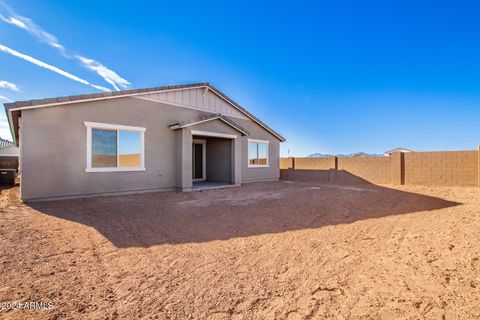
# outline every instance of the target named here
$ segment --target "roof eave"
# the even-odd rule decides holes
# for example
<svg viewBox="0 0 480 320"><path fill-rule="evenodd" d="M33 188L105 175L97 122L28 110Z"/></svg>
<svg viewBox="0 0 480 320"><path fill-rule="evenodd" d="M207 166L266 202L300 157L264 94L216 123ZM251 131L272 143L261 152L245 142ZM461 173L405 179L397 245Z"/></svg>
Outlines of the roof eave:
<svg viewBox="0 0 480 320"><path fill-rule="evenodd" d="M38 108L39 108L87 102L117 98L122 98L160 92L189 89L190 88L200 88L204 87L212 91L248 117L266 130L282 142L287 140L247 110L209 83L207 82L199 82L197 83L167 86L139 89L135 89L112 92L99 93L84 95L50 98L38 100L22 101L4 104L6 110L10 112Z"/></svg>
<svg viewBox="0 0 480 320"><path fill-rule="evenodd" d="M12 114L11 110L8 109L7 105L11 103L5 103L4 106L5 112L7 116L7 119L9 127L10 133L12 136L13 141L15 146L18 147L19 147L19 143L17 137L16 139L16 135L18 128L19 127L15 128L13 127L13 123Z"/></svg>
<svg viewBox="0 0 480 320"><path fill-rule="evenodd" d="M225 119L221 116L217 116L206 119L204 119L197 121L193 122L184 124L183 125L178 123L169 126L170 129L175 130L181 129L192 126L202 123L207 122L214 120L219 120L225 123L231 127L238 131L243 135L247 136L250 134L243 129L229 121Z"/></svg>

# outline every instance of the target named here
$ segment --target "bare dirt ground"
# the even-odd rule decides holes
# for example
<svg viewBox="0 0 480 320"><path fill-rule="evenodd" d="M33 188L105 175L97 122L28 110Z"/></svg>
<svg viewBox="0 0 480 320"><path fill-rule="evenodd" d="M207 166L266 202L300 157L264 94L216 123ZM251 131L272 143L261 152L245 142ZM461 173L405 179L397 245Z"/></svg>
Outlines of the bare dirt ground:
<svg viewBox="0 0 480 320"><path fill-rule="evenodd" d="M0 204L0 301L53 301L53 309L38 311L26 310L0 311L0 319L71 319L78 318L101 319L384 319L480 319L480 192L478 188L386 187L369 185L353 186L292 182L275 182L246 185L240 188L187 193L160 193L27 204L18 203L17 188L2 190Z"/></svg>

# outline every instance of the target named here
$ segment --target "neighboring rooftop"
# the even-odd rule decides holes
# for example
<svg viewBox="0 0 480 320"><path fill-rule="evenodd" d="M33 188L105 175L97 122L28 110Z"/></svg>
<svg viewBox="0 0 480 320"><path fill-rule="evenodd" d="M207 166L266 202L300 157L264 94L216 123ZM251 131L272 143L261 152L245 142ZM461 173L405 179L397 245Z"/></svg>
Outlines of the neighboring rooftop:
<svg viewBox="0 0 480 320"><path fill-rule="evenodd" d="M309 158L314 158L333 157L348 157L367 156L374 156L372 157L383 156L380 154L371 153L359 152L355 152L357 153L343 154L332 154L318 153L314 153L307 156Z"/></svg>
<svg viewBox="0 0 480 320"><path fill-rule="evenodd" d="M395 148L384 152L384 155L387 156L391 155L392 153L401 152L406 153L413 152L415 151L406 148L398 147L400 148Z"/></svg>

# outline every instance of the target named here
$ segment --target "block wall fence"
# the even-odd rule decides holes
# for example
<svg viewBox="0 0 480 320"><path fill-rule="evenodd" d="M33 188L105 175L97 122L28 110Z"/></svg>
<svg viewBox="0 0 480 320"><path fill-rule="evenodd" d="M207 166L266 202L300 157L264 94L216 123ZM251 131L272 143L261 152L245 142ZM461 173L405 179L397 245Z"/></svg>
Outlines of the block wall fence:
<svg viewBox="0 0 480 320"><path fill-rule="evenodd" d="M368 156L309 158L281 158L280 165L280 178L286 180L311 181L317 181L325 183L338 183L355 184L362 183L406 185L449 186L476 187L480 186L480 146L478 150L464 151L423 152L395 153L390 156L380 157Z"/></svg>

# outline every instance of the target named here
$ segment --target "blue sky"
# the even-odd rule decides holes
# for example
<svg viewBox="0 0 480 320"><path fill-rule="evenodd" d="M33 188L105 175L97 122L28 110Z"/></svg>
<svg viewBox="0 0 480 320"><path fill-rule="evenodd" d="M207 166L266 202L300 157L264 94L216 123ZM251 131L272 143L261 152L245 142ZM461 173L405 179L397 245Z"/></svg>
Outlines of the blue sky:
<svg viewBox="0 0 480 320"><path fill-rule="evenodd" d="M346 153L361 151L378 153L390 148L401 146L417 150L441 150L474 149L480 141L480 3L472 1L327 1L263 2L134 1L0 1L0 99L20 100L128 88L136 88L201 81L209 81L285 136L288 141L282 145L282 155L300 156L315 152ZM0 135L9 138L2 113Z"/></svg>

